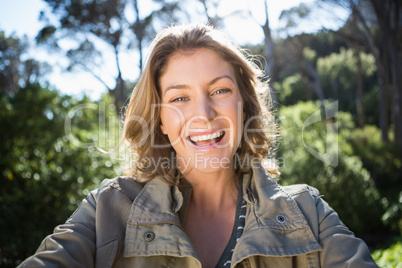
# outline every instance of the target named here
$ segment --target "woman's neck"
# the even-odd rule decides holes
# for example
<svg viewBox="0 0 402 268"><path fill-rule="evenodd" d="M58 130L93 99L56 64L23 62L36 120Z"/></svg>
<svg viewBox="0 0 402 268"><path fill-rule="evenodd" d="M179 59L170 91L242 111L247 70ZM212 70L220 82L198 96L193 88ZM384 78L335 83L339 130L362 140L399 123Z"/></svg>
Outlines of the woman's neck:
<svg viewBox="0 0 402 268"><path fill-rule="evenodd" d="M221 213L223 209L233 208L236 205L238 193L238 182L237 177L233 169L224 169L214 173L202 173L194 170L186 174L185 178L193 187L191 199L192 207L203 214L208 214L212 215L216 213Z"/></svg>

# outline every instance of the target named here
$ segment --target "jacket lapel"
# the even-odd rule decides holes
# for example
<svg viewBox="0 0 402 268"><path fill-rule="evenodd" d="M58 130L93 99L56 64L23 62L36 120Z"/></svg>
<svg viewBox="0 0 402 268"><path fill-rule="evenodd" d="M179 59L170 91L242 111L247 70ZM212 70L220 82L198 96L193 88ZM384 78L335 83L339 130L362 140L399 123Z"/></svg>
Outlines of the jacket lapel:
<svg viewBox="0 0 402 268"><path fill-rule="evenodd" d="M127 223L126 234L124 245L124 257L133 257L166 256L195 257L195 253L189 239L185 234L181 226L177 212L183 204L183 198L181 193L175 186L171 186L164 182L158 177L156 177L145 185L132 204L130 215Z"/></svg>
<svg viewBox="0 0 402 268"><path fill-rule="evenodd" d="M243 188L244 198L247 202L247 211L245 227L243 234L237 244L234 251L234 259L231 263L237 263L248 257L257 255L264 256L293 256L321 250L321 247L314 236L304 216L301 212L295 200L284 191L269 175L260 165L253 169L251 174L245 174L243 177Z"/></svg>

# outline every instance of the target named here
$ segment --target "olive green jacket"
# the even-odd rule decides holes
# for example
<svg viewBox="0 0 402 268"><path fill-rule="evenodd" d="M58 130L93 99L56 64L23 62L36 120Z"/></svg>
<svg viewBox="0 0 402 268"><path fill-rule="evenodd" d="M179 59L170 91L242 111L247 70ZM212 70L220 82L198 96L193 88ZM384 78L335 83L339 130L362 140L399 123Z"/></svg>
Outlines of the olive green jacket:
<svg viewBox="0 0 402 268"><path fill-rule="evenodd" d="M110 180L105 180L99 189L91 192L65 224L56 227L54 233L44 239L36 253L22 263L20 267L201 267L201 264L189 239L182 228L182 224L191 193L191 188L181 189L169 185L157 177L145 184L136 183L132 178L120 177ZM306 185L280 186L260 167L255 167L251 173L243 175L243 197L247 203L246 221L243 233L235 247L231 263L231 267L352 267L377 267L373 260L365 243L344 226L337 215L319 195L317 190Z"/></svg>

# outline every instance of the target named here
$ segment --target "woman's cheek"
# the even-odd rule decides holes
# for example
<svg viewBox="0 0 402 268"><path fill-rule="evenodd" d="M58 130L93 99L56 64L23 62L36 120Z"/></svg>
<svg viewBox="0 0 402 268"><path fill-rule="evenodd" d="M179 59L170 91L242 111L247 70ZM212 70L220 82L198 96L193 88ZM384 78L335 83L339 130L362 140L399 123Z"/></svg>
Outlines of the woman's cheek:
<svg viewBox="0 0 402 268"><path fill-rule="evenodd" d="M163 126L164 126L165 133L164 134L168 135L169 141L173 144L177 143L180 136L181 127L180 118L175 114L177 113L166 113L166 114L163 121L165 122Z"/></svg>

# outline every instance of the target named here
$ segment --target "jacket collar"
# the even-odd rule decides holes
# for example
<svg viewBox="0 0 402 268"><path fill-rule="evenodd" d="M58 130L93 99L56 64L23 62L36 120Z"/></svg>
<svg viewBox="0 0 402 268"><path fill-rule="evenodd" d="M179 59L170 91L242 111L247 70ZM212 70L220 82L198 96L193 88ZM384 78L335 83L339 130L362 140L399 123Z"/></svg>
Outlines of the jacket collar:
<svg viewBox="0 0 402 268"><path fill-rule="evenodd" d="M193 260L197 262L195 252L188 237L185 235L180 223L179 218L177 213L183 203L183 196L177 187L169 185L159 177L156 177L148 182L134 200L132 205L130 214L126 228L126 235L124 243L124 257L136 257L159 256L161 255L183 257L193 257Z"/></svg>
<svg viewBox="0 0 402 268"><path fill-rule="evenodd" d="M321 250L321 248L313 234L304 216L301 212L295 200L278 185L260 165L256 165L250 173L243 174L243 197L247 202L247 210L246 221L243 235L237 243L234 251L232 263L237 263L246 258L254 255L277 256L287 256L298 255ZM133 202L127 226L124 253L124 257L159 255L166 255L197 258L195 252L188 237L184 233L178 214L181 208L186 210L192 189L183 190L183 194L176 186L167 185L160 177L156 177L145 185ZM161 230L157 235L165 236L158 242L157 251L153 247L156 243L143 242L144 232L159 232L162 225L169 228L169 232L163 234ZM174 253L161 250L172 248L178 249ZM173 234L177 235L172 239Z"/></svg>
<svg viewBox="0 0 402 268"><path fill-rule="evenodd" d="M244 199L248 202L245 227L242 236L236 245L233 255L234 259L231 262L235 264L248 257L257 255L266 256L291 256L303 254L321 250L321 247L317 241L306 219L300 210L295 200L278 185L261 165L256 165L249 174L243 174L243 187Z"/></svg>

